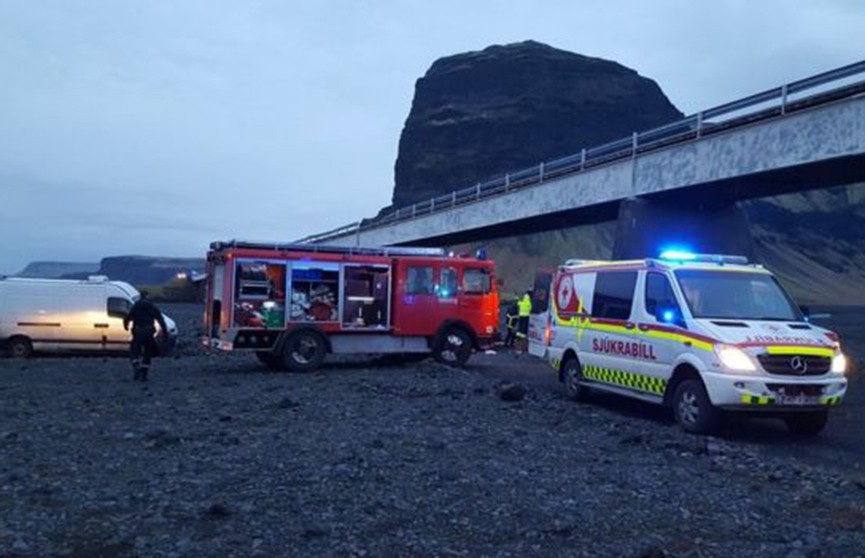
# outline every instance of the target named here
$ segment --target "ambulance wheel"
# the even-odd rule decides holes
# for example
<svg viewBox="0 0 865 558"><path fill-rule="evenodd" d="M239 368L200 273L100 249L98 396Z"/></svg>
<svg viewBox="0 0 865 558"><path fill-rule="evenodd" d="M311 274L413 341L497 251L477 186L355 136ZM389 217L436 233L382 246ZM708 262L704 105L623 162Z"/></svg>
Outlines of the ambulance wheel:
<svg viewBox="0 0 865 558"><path fill-rule="evenodd" d="M291 334L284 344L282 355L282 366L289 371L302 372L314 370L321 364L325 357L326 349L325 339L318 333L307 329Z"/></svg>
<svg viewBox="0 0 865 558"><path fill-rule="evenodd" d="M28 358L32 356L33 352L32 345L28 339L24 337L13 337L8 343L8 353L13 358Z"/></svg>
<svg viewBox="0 0 865 558"><path fill-rule="evenodd" d="M817 411L819 412L800 413L792 415L785 418L785 422L789 431L796 436L815 436L821 432L826 426L828 419L828 411Z"/></svg>
<svg viewBox="0 0 865 558"><path fill-rule="evenodd" d="M459 328L450 328L444 332L434 348L433 355L436 360L441 363L459 367L463 366L467 361L470 356L472 348L472 344L471 340L466 332Z"/></svg>
<svg viewBox="0 0 865 558"><path fill-rule="evenodd" d="M589 394L589 388L585 386L582 375L581 366L577 358L573 356L567 357L562 366L562 379L564 386L566 396L570 399L576 401L582 401L586 399Z"/></svg>
<svg viewBox="0 0 865 558"><path fill-rule="evenodd" d="M270 351L256 351L256 356L261 363L265 364L268 369L272 370L276 370L281 368L281 364L279 356Z"/></svg>
<svg viewBox="0 0 865 558"><path fill-rule="evenodd" d="M686 379L677 386L673 398L673 410L676 421L686 432L697 434L708 434L717 430L721 422L721 411L712 405L702 381L698 379Z"/></svg>

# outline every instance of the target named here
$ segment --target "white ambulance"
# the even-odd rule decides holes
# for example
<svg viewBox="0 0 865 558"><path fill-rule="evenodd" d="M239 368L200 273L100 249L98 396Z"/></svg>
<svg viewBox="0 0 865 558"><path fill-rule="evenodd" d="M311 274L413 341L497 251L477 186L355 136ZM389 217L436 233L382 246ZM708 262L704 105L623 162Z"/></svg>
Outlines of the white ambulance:
<svg viewBox="0 0 865 558"><path fill-rule="evenodd" d="M688 432L709 433L717 429L725 412L754 412L783 419L791 433L816 436L826 424L829 409L841 402L846 390L846 361L836 334L812 324L768 270L739 256L701 255L682 252L664 252L659 259L608 262L569 260L554 272L538 274L529 331L530 353L548 360L557 371L569 398L581 399L591 390L602 390L672 407L677 422Z"/></svg>

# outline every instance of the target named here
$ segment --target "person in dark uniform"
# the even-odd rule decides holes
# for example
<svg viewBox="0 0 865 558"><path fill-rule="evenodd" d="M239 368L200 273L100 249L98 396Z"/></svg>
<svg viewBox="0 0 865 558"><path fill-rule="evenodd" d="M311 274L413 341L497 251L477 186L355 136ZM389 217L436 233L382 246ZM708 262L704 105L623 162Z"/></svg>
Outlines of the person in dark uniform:
<svg viewBox="0 0 865 558"><path fill-rule="evenodd" d="M147 291L141 291L139 300L134 303L124 320L124 328L128 331L130 321L132 325L132 340L130 346L130 357L134 371L134 380L147 381L151 358L158 352L155 336L156 332L155 323L159 324L163 336L167 334L167 328L161 311L147 299L148 295Z"/></svg>
<svg viewBox="0 0 865 558"><path fill-rule="evenodd" d="M508 307L506 311L506 326L507 334L504 343L505 347L509 348L513 348L515 343L518 324L518 307L516 302L512 302Z"/></svg>

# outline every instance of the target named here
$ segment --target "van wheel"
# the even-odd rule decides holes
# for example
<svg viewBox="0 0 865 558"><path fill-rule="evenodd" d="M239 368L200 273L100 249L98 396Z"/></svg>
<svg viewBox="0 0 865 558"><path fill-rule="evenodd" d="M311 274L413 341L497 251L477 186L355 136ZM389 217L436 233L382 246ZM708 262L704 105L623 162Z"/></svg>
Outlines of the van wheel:
<svg viewBox="0 0 865 558"><path fill-rule="evenodd" d="M281 362L279 356L270 351L256 351L256 356L261 363L265 364L268 369L273 370L277 370L281 368Z"/></svg>
<svg viewBox="0 0 865 558"><path fill-rule="evenodd" d="M697 434L708 434L717 431L720 425L722 416L721 411L712 405L702 381L695 379L688 379L683 381L677 386L673 398L673 410L676 421L686 432Z"/></svg>
<svg viewBox="0 0 865 558"><path fill-rule="evenodd" d="M785 418L785 422L789 431L796 436L815 436L821 432L826 426L828 419L828 411L821 411L817 412L802 413L791 415Z"/></svg>
<svg viewBox="0 0 865 558"><path fill-rule="evenodd" d="M283 367L288 370L298 372L310 371L318 368L325 358L326 348L325 340L319 333L308 330L294 333L287 339L283 348L281 362Z"/></svg>
<svg viewBox="0 0 865 558"><path fill-rule="evenodd" d="M28 358L32 356L33 352L32 345L28 339L24 337L14 337L8 343L8 349L9 355L13 358Z"/></svg>
<svg viewBox="0 0 865 558"><path fill-rule="evenodd" d="M441 337L433 351L433 355L436 360L441 363L459 367L463 366L467 361L471 353L472 347L471 340L466 332L459 328L449 328Z"/></svg>
<svg viewBox="0 0 865 558"><path fill-rule="evenodd" d="M573 356L568 356L562 366L562 379L564 386L566 396L570 399L576 401L584 401L589 394L589 388L584 384L582 375L581 366L577 358Z"/></svg>

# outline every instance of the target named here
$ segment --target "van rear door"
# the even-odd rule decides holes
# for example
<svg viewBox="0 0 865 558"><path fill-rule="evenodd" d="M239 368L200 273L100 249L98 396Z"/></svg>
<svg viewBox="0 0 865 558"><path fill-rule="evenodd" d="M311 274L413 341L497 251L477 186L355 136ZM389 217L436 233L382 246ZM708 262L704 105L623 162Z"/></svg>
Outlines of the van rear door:
<svg viewBox="0 0 865 558"><path fill-rule="evenodd" d="M550 291L553 275L553 270L538 270L536 274L532 294L532 310L529 320L528 337L529 353L540 358L546 357L546 352L550 342L550 318L549 307Z"/></svg>

